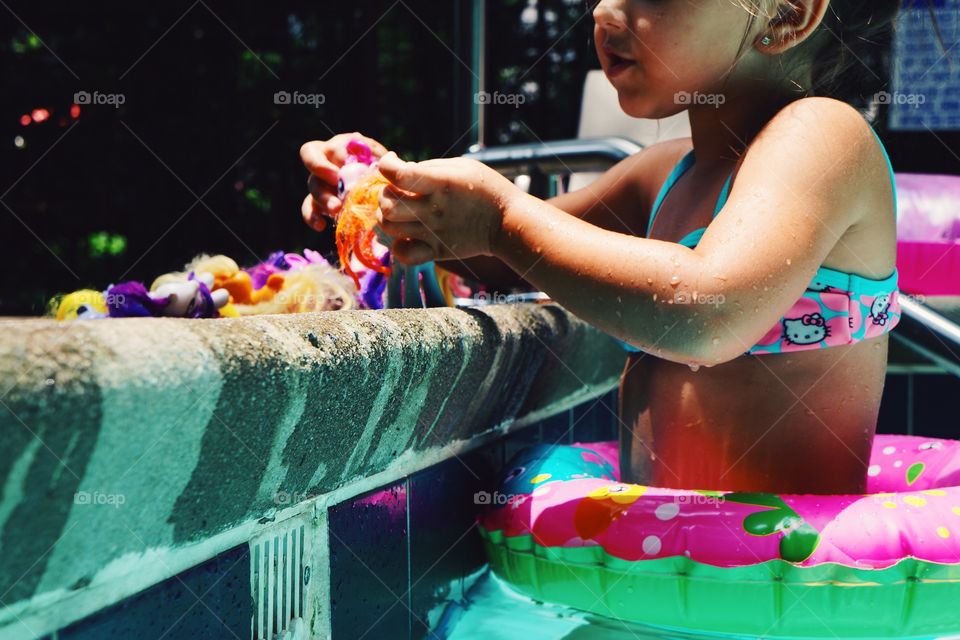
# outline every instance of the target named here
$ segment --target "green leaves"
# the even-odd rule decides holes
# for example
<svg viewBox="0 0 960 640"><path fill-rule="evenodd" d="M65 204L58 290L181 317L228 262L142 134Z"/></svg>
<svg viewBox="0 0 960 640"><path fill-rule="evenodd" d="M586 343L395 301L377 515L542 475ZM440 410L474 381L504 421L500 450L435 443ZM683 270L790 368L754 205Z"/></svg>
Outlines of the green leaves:
<svg viewBox="0 0 960 640"><path fill-rule="evenodd" d="M125 236L118 234L113 234L103 231L90 234L87 239L88 250L88 254L91 258L98 259L107 256L117 256L122 254L125 250L127 245L127 241Z"/></svg>
<svg viewBox="0 0 960 640"><path fill-rule="evenodd" d="M780 541L779 552L781 558L790 562L802 562L811 556L820 542L820 533L790 507L778 495L765 493L731 493L725 495L725 500L731 502L764 507L768 509L750 514L744 518L743 527L748 534L759 536L767 536L782 532L783 536Z"/></svg>

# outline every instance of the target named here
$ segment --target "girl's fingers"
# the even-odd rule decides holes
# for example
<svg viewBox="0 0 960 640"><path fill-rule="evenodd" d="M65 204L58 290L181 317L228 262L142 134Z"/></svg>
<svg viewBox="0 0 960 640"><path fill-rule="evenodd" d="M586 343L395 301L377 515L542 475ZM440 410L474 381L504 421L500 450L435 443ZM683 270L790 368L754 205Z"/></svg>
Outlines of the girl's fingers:
<svg viewBox="0 0 960 640"><path fill-rule="evenodd" d="M418 194L428 194L441 189L445 181L437 177L440 167L435 164L431 167L424 167L422 163L404 162L394 152L390 152L380 159L378 167L382 175L394 185L404 190Z"/></svg>
<svg viewBox="0 0 960 640"><path fill-rule="evenodd" d="M300 153L301 159L310 173L316 176L329 185L334 186L338 183L339 166L344 162L336 164L332 161L332 157L335 153L325 141L310 141L301 146Z"/></svg>
<svg viewBox="0 0 960 640"><path fill-rule="evenodd" d="M379 205L383 219L392 222L417 222L425 220L431 210L432 204L428 199L412 197L407 193L399 192L394 186L388 185L381 190L379 198Z"/></svg>
<svg viewBox="0 0 960 640"><path fill-rule="evenodd" d="M328 225L327 217L322 213L321 209L313 196L308 194L304 200L301 207L301 211L303 218L307 225L317 231L323 231Z"/></svg>
<svg viewBox="0 0 960 640"><path fill-rule="evenodd" d="M412 265L421 264L436 258L433 250L429 244L418 240L410 239L402 239L394 242L391 248L392 254L400 263L407 265Z"/></svg>
<svg viewBox="0 0 960 640"><path fill-rule="evenodd" d="M421 240L427 240L429 235L432 239L433 235L423 224L416 222L396 222L384 220L379 223L385 233L395 238L409 238Z"/></svg>
<svg viewBox="0 0 960 640"><path fill-rule="evenodd" d="M310 193L324 212L328 215L335 216L340 209L342 202L336 197L336 191L315 175L311 175L307 180L308 189Z"/></svg>

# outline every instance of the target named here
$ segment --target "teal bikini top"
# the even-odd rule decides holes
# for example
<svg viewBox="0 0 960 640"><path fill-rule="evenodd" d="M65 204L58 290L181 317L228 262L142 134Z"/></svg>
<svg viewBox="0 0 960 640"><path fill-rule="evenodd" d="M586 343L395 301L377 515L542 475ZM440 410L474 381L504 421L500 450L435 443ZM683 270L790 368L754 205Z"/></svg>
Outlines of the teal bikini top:
<svg viewBox="0 0 960 640"><path fill-rule="evenodd" d="M881 280L871 279L821 266L802 296L754 346L743 354L750 355L785 353L851 344L889 332L899 322L901 311L898 299L898 273L895 268L891 275ZM654 219L671 188L695 162L694 150L690 150L671 172L655 200L646 234L648 238ZM680 244L692 248L696 247L706 230L705 226L694 231L680 240ZM713 215L714 219L727 202L733 177L732 172L724 185ZM883 142L877 137L887 162L896 199L896 186L893 168ZM637 352L642 350L617 339L626 351Z"/></svg>

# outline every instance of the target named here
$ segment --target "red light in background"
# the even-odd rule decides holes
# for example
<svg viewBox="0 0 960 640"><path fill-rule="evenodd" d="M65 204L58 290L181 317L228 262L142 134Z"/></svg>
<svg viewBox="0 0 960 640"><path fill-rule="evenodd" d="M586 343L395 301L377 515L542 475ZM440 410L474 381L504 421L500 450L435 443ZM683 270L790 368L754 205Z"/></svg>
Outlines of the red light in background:
<svg viewBox="0 0 960 640"><path fill-rule="evenodd" d="M80 106L76 104L73 104L70 108L70 113L71 117L75 119L79 117L80 113Z"/></svg>
<svg viewBox="0 0 960 640"><path fill-rule="evenodd" d="M47 109L41 108L32 111L32 117L35 122L39 123L47 120L50 117L50 113Z"/></svg>
<svg viewBox="0 0 960 640"><path fill-rule="evenodd" d="M28 126L32 121L31 117L29 114L25 114L20 118L20 122L22 126Z"/></svg>

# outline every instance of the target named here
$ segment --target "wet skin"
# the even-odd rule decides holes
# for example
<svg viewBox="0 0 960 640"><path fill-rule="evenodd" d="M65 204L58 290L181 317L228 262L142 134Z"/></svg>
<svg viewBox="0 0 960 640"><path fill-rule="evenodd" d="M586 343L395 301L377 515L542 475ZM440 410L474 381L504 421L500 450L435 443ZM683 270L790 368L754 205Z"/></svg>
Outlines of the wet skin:
<svg viewBox="0 0 960 640"><path fill-rule="evenodd" d="M846 346L787 354L746 356L694 371L690 366L643 353L629 354L620 383L621 463L625 480L662 487L793 493L829 493L864 492L866 483L866 468L880 403L886 370L888 335ZM667 195L649 237L674 242L710 221L715 198L723 184L714 177L697 177L695 165ZM892 269L889 249L894 228L881 189L877 219L870 232L851 230L823 262L823 266L872 278L886 277ZM667 162L650 177L654 183L671 170L675 152L662 154ZM636 224L645 226L652 200L636 215ZM654 194L660 185L650 184L645 192Z"/></svg>

